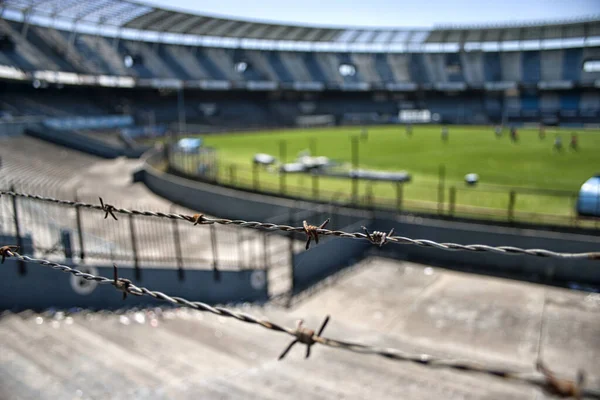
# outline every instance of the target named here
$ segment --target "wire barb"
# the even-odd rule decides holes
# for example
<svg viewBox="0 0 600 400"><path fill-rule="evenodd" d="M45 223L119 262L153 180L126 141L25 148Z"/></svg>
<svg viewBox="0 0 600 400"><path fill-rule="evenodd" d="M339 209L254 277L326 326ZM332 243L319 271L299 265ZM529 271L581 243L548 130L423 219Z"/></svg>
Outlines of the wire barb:
<svg viewBox="0 0 600 400"><path fill-rule="evenodd" d="M128 279L120 278L118 276L118 270L117 265L113 263L114 279L114 285L116 289L122 291L123 293L123 299L124 301L127 297L127 293L131 293L130 288L132 286L132 282Z"/></svg>
<svg viewBox="0 0 600 400"><path fill-rule="evenodd" d="M306 354L305 358L309 359L311 346L317 342L314 340L315 334L314 330L303 327L303 320L297 320L297 326L294 333L296 337L285 349L281 354L277 360L282 360L296 343L301 343L306 345ZM320 327L316 337L320 337L330 319L329 314L324 320Z"/></svg>
<svg viewBox="0 0 600 400"><path fill-rule="evenodd" d="M308 250L310 245L311 239L314 239L315 243L318 244L319 238L319 233L321 233L317 230L323 229L325 228L328 223L329 223L330 219L328 218L319 226L309 225L305 219L303 222L303 229L307 236L306 249L307 250Z"/></svg>
<svg viewBox="0 0 600 400"><path fill-rule="evenodd" d="M365 226L362 226L363 231L364 230L367 237L370 242L377 245L381 248L387 242L387 238L393 236L394 230L394 228L391 229L389 233L387 233L379 231L373 231L371 234Z"/></svg>
<svg viewBox="0 0 600 400"><path fill-rule="evenodd" d="M565 398L574 398L578 400L582 399L582 387L585 380L585 376L583 371L578 371L577 377L576 381L558 378L541 360L538 360L536 366L538 371L544 375L546 385L545 389L552 394Z"/></svg>
<svg viewBox="0 0 600 400"><path fill-rule="evenodd" d="M116 209L113 205L107 204L104 203L102 198L100 196L99 198L101 205L102 210L106 212L105 213L104 219L106 219L108 216L110 214L114 220L118 220L116 216L114 215L114 211L116 211Z"/></svg>
<svg viewBox="0 0 600 400"><path fill-rule="evenodd" d="M192 224L195 226L202 223L204 220L204 214L195 214L191 217L190 221L194 223Z"/></svg>
<svg viewBox="0 0 600 400"><path fill-rule="evenodd" d="M2 265L5 261L6 257L10 257L13 256L13 252L17 252L19 250L19 246L15 245L8 245L0 247L0 253L2 257L1 261Z"/></svg>

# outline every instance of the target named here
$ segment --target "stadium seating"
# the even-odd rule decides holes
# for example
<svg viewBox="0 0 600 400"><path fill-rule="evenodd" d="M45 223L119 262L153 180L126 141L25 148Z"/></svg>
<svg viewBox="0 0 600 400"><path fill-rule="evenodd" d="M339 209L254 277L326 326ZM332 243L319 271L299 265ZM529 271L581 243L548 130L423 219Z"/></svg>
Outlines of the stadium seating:
<svg viewBox="0 0 600 400"><path fill-rule="evenodd" d="M305 53L303 58L307 68L311 76L314 81L326 82L330 81L324 70L321 66L317 61L314 53Z"/></svg>
<svg viewBox="0 0 600 400"><path fill-rule="evenodd" d="M484 53L484 70L485 80L488 82L495 82L502 81L503 77L501 65L501 61L500 54L496 52L491 52L487 53Z"/></svg>
<svg viewBox="0 0 600 400"><path fill-rule="evenodd" d="M541 79L540 57L540 53L536 51L526 51L521 53L522 55L522 69L523 67L522 79L523 83L528 84L537 84Z"/></svg>
<svg viewBox="0 0 600 400"><path fill-rule="evenodd" d="M589 122L600 121L600 99L593 87L600 78L600 71L582 71L584 61L600 59L600 47L534 50L473 51L462 49L456 52L409 51L402 53L386 53L315 51L263 51L234 48L205 47L111 38L50 28L0 18L0 33L11 45L0 48L0 66L14 67L23 72L56 71L93 75L130 77L148 87L156 81L175 82L196 82L190 87L217 90L253 88L258 91L291 90L364 92L356 98L345 96L341 107L339 95L333 101L323 93L313 96L318 101L313 113L333 113L339 121L346 113L375 112L379 115L396 114L403 107L410 104L431 110L446 121L498 121L503 115L518 121L542 115L558 115ZM122 92L117 96L101 96L93 102L86 98L54 98L47 89L34 92L17 90L12 85L8 94L0 95L2 115L95 115L124 112L141 115L153 112L157 121L172 121L177 118L176 96L160 99L160 103L145 100L136 94ZM240 99L237 94L186 94L187 119L210 123L230 123L229 116L241 124L291 123L301 113L299 105L305 95L296 95L294 99L282 101L279 94L269 101L268 93L261 95L266 103L252 106L255 98ZM373 90L396 92L401 102L375 101ZM198 103L208 101L215 104L220 111L215 115L206 115L198 110ZM507 89L516 90L516 94L505 98L499 93ZM220 86L202 86L205 81L225 84ZM243 116L244 112L253 112L254 116Z"/></svg>
<svg viewBox="0 0 600 400"><path fill-rule="evenodd" d="M394 82L396 80L393 72L388 62L386 54L381 53L375 55L375 67L377 72L381 78L382 81L386 83Z"/></svg>
<svg viewBox="0 0 600 400"><path fill-rule="evenodd" d="M541 81L558 81L562 80L564 63L563 60L563 50L550 50L548 51L541 52L540 66L541 70Z"/></svg>
<svg viewBox="0 0 600 400"><path fill-rule="evenodd" d="M563 73L562 77L564 80L575 81L579 81L580 77L580 73L582 66L582 59L583 53L582 49L564 49L563 66Z"/></svg>

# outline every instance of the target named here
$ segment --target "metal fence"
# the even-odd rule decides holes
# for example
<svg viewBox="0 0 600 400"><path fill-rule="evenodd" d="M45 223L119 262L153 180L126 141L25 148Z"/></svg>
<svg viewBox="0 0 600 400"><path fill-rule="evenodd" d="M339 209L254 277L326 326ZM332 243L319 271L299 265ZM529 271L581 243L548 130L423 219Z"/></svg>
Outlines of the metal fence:
<svg viewBox="0 0 600 400"><path fill-rule="evenodd" d="M304 288L297 285L298 268L307 268L300 255L324 251L327 242L340 239L326 236L320 239L320 247L313 247L306 251L304 240L293 232L284 232L265 229L261 230L213 224L198 226L183 220L154 218L149 216L129 214L114 216L101 210L47 201L35 198L5 195L0 197L0 235L5 243L18 245L22 254L58 261L66 260L77 265L103 265L113 263L134 269L135 279L141 279L144 268L173 268L180 280L185 280L186 270L193 269L213 270L216 281L221 270L265 270L270 298L282 297L287 299ZM330 217L334 225L343 226L345 221L337 220L336 205L323 205L313 210L297 210L268 219L267 223L301 226L304 220L319 221ZM84 203L101 204L99 198L68 193L61 190L23 183L2 184L3 190ZM328 273L332 273L349 264L350 255L338 252L335 257L329 257L337 262ZM172 213L190 213L172 204L169 210L154 210ZM140 204L129 204L131 209L153 209ZM20 274L27 274L25 263L19 262ZM312 270L299 271L301 275L314 274Z"/></svg>
<svg viewBox="0 0 600 400"><path fill-rule="evenodd" d="M259 247L263 242L259 233L225 227L207 226L200 229L182 221L164 220L135 215L120 216L117 222L109 215L105 221L103 211L51 203L36 199L1 196L0 201L0 235L14 238L24 251L35 256L57 259L69 259L79 264L94 264L115 262L135 268L138 276L142 267L173 266L183 279L186 269L264 269L260 256L265 250ZM49 188L18 183L3 185L4 189L90 203L100 203L97 197L79 195ZM169 210L160 211L179 212L179 207L172 205ZM140 204L127 204L134 207L145 208Z"/></svg>
<svg viewBox="0 0 600 400"><path fill-rule="evenodd" d="M460 218L553 225L592 229L600 229L600 218L578 216L576 209L578 192L483 184L469 185L465 182L446 181L442 172L438 181L420 182L388 182L354 178L336 178L323 175L283 173L258 164L219 163L207 173L197 155L178 152L169 156L169 160L178 160L169 164L170 171L187 178L274 195L326 203L343 203L355 207L439 215L448 218ZM339 190L330 190L332 186Z"/></svg>

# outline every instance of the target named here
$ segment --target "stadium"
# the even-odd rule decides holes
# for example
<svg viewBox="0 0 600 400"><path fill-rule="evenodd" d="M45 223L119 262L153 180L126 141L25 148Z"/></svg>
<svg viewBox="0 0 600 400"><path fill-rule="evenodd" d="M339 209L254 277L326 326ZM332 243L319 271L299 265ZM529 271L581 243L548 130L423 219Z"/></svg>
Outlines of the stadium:
<svg viewBox="0 0 600 400"><path fill-rule="evenodd" d="M431 27L340 27L268 22L175 10L127 0L5 0L0 2L0 254L0 399L117 398L467 398L600 398L600 295L600 20L595 9L580 18L510 24L438 25Z"/></svg>

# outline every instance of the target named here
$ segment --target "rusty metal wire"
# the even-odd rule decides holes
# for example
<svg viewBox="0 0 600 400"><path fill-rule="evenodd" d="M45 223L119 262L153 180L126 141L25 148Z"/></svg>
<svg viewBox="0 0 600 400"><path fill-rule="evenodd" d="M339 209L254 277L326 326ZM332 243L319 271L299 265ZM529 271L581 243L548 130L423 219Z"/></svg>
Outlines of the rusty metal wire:
<svg viewBox="0 0 600 400"><path fill-rule="evenodd" d="M13 246L2 246L0 250L4 256L15 258L24 262L39 264L92 281L114 286L116 290L123 292L123 299L128 294L139 296L147 296L174 304L191 308L196 310L234 319L246 323L258 325L270 330L287 334L295 338L279 357L280 361L295 344L300 343L307 345L306 358L310 355L311 346L318 344L355 353L377 355L391 360L416 363L430 368L443 368L466 372L477 373L536 386L547 392L563 397L586 398L600 399L600 390L583 388L583 379L580 371L576 380L570 380L557 377L553 372L538 361L537 368L539 372L521 372L487 366L474 362L455 359L445 359L426 354L410 354L394 348L380 347L328 338L320 335L329 321L329 316L325 319L317 333L313 330L303 327L300 321L295 329L244 313L217 306L211 306L202 302L192 301L179 297L170 296L164 293L137 286L130 281L119 277L116 265L114 267L114 278L109 278L85 273L69 266L47 260L28 257L17 253Z"/></svg>
<svg viewBox="0 0 600 400"><path fill-rule="evenodd" d="M248 228L283 231L288 232L301 232L308 235L307 248L311 238L316 240L318 235L365 240L380 246L387 243L393 243L419 246L451 251L488 252L510 255L525 255L541 257L568 259L577 259L600 260L600 252L570 253L556 252L544 249L526 249L510 246L492 246L477 244L466 245L453 243L441 243L424 239L414 239L402 236L380 235L374 237L368 233L352 232L324 229L324 227L317 227L307 224L301 227L294 227L289 225L221 218L210 218L200 214L191 215L150 211L132 210L117 207L106 203L100 198L101 204L92 204L74 201L58 199L31 194L20 193L11 191L0 191L0 195L4 195L28 198L60 204L77 207L99 210L105 212L105 218L111 215L116 219L115 213L188 221L196 225L214 224L235 225Z"/></svg>

